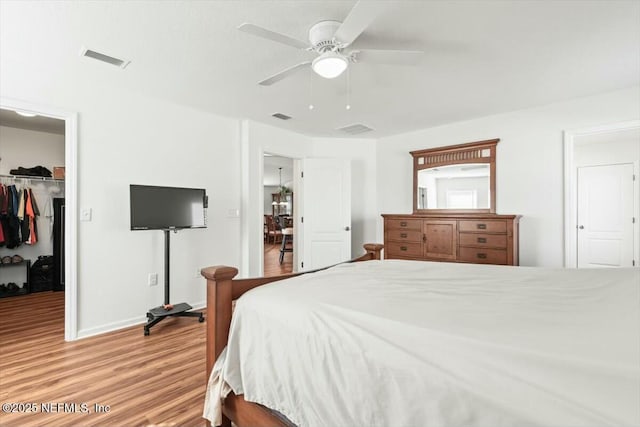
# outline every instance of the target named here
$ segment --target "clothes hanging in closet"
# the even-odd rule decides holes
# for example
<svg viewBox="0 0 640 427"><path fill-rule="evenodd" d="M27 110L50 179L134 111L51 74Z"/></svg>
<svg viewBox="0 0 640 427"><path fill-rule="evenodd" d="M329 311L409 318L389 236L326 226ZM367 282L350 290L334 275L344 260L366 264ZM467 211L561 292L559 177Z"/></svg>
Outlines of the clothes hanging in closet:
<svg viewBox="0 0 640 427"><path fill-rule="evenodd" d="M6 189L4 185L0 185L0 247L5 245L4 227L2 223L2 218L6 213L6 206L7 196Z"/></svg>
<svg viewBox="0 0 640 427"><path fill-rule="evenodd" d="M30 188L19 189L14 185L8 185L0 184L0 246L5 246L10 249L16 248L23 243L31 245L37 243L38 239L37 232L37 223L36 218L39 214L39 210L35 199Z"/></svg>

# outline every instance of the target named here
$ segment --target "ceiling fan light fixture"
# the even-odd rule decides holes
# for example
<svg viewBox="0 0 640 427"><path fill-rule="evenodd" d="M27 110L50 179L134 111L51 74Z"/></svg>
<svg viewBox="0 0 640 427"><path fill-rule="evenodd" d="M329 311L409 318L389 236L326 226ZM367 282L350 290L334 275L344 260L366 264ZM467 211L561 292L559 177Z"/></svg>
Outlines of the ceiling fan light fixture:
<svg viewBox="0 0 640 427"><path fill-rule="evenodd" d="M348 65L347 59L343 56L337 53L329 51L331 52L326 52L314 59L312 63L312 69L319 75L324 78L331 79L337 77L347 69Z"/></svg>

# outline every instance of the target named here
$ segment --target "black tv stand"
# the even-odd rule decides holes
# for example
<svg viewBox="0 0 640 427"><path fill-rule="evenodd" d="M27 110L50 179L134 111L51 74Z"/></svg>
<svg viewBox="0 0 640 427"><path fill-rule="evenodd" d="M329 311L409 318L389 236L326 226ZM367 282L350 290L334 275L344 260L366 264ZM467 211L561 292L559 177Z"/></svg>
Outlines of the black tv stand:
<svg viewBox="0 0 640 427"><path fill-rule="evenodd" d="M183 303L173 304L169 310L164 307L170 307L170 261L169 257L170 251L170 230L163 230L165 237L165 264L164 305L152 308L146 313L148 321L144 326L144 335L147 336L150 334L150 328L166 318L171 316L180 317L197 317L199 322L204 322L205 319L203 314L198 312L189 312L192 308L189 304Z"/></svg>

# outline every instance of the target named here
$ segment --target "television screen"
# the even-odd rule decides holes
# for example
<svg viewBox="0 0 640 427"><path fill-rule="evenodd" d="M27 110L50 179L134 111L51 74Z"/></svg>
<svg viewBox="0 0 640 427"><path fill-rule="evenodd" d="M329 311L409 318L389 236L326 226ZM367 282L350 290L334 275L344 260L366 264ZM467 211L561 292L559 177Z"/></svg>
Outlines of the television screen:
<svg viewBox="0 0 640 427"><path fill-rule="evenodd" d="M206 189L200 189L136 185L130 185L130 200L131 230L169 229L200 228L206 227L205 212L207 205Z"/></svg>

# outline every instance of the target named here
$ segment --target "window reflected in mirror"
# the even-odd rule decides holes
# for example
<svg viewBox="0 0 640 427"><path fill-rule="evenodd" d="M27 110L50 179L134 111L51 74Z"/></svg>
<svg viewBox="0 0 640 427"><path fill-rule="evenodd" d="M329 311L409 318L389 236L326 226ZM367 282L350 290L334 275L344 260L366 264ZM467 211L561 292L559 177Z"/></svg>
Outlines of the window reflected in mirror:
<svg viewBox="0 0 640 427"><path fill-rule="evenodd" d="M417 203L418 209L489 209L491 205L491 196L490 165L486 163L466 163L462 164L448 165L419 170L418 174Z"/></svg>

